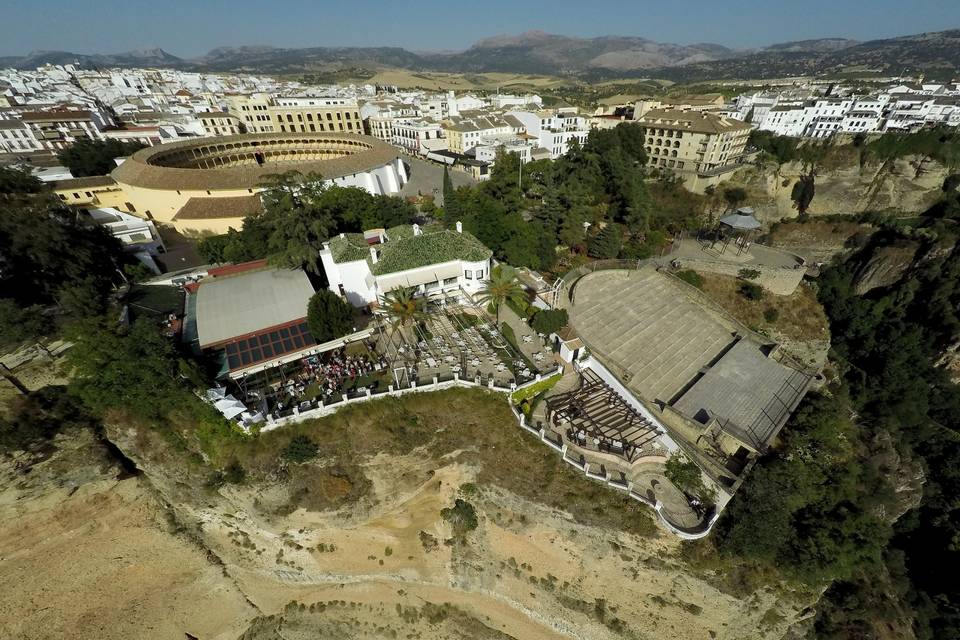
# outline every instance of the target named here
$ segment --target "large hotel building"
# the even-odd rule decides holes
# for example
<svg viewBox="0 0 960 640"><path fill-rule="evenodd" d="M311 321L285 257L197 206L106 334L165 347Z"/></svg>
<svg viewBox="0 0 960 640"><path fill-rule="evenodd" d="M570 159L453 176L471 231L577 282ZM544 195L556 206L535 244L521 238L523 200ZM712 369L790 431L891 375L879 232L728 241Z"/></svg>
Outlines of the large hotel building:
<svg viewBox="0 0 960 640"><path fill-rule="evenodd" d="M285 97L273 98L265 94L252 94L239 96L227 96L227 102L230 114L236 116L244 125L247 133L292 133L329 132L363 134L363 125L357 100L337 97Z"/></svg>

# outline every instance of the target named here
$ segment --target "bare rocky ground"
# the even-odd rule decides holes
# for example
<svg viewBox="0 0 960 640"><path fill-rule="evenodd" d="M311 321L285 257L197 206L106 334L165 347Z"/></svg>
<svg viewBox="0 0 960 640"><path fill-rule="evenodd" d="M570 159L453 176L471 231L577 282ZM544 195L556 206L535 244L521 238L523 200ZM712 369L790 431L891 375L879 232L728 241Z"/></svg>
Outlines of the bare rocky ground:
<svg viewBox="0 0 960 640"><path fill-rule="evenodd" d="M242 632L246 621L257 613L203 548L176 534L162 507L140 477L123 477L123 471L88 430L58 435L56 446L34 455L23 453L0 461L0 637L13 639L96 638L105 640L137 638L184 638L185 631L203 639L234 638Z"/></svg>
<svg viewBox="0 0 960 640"><path fill-rule="evenodd" d="M564 511L550 508L493 485L476 482L481 471L467 450L438 455L421 447L403 455L381 453L364 457L361 470L368 483L365 496L337 509L323 509L320 495L312 509L290 507L294 483L285 475L210 490L204 486L199 464L191 463L161 433L125 427L109 427L109 436L143 471L129 478L89 432L60 434L55 448L5 459L0 464L0 638L176 638L270 640L310 638L517 638L640 639L779 638L810 612L801 612L812 595L767 590L735 595L722 575L691 567L681 554L681 542L664 532L646 537L580 524ZM475 506L479 527L457 539L441 512L459 496ZM319 460L296 470L318 478L333 461ZM346 496L350 481L310 489Z"/></svg>

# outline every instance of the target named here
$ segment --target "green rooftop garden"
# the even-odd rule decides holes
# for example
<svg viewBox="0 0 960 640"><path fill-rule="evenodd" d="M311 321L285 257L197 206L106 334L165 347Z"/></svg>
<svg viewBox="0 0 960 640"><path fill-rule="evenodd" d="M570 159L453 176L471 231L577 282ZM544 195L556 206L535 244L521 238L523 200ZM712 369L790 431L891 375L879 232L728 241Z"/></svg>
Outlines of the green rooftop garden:
<svg viewBox="0 0 960 640"><path fill-rule="evenodd" d="M413 236L412 227L404 225L387 230L388 242L377 246L380 258L376 264L370 264L371 270L375 275L382 275L455 260L460 260L476 262L488 259L493 254L478 239L468 232L459 233L451 230L444 230ZM347 234L342 238L338 236L330 240L331 253L335 261L339 263L365 259L370 263L370 252L362 234Z"/></svg>
<svg viewBox="0 0 960 640"><path fill-rule="evenodd" d="M336 236L330 239L330 246L332 257L336 263L350 262L363 259L369 257L369 248L362 234L358 233L345 233L344 237Z"/></svg>

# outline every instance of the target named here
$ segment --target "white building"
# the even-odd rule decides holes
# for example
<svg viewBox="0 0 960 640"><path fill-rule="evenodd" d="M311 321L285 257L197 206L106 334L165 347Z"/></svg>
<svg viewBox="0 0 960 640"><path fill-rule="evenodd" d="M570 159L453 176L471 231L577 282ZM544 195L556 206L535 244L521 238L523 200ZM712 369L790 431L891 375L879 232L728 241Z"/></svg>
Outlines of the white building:
<svg viewBox="0 0 960 640"><path fill-rule="evenodd" d="M525 108L539 110L542 105L542 98L534 94L528 95L498 94L490 97L490 103L492 107L496 109L519 108Z"/></svg>
<svg viewBox="0 0 960 640"><path fill-rule="evenodd" d="M407 149L413 153L420 154L425 154L428 149L432 150L436 145L430 143L443 137L443 129L439 122L428 118L401 118L393 120L391 142L396 145Z"/></svg>
<svg viewBox="0 0 960 640"><path fill-rule="evenodd" d="M485 278L489 277L491 252L471 234L462 230L462 225L458 222L455 230L424 232L416 225L404 225L388 229L375 229L359 234L341 234L326 243L320 253L330 290L344 297L357 308L378 302L384 294L401 287L414 288L418 295L432 296L444 294L451 295L462 291L472 295L480 292Z"/></svg>
<svg viewBox="0 0 960 640"><path fill-rule="evenodd" d="M83 139L104 140L103 131L114 124L111 117L102 111L84 111L60 110L58 111L44 111L26 112L21 114L22 120L31 130L33 136L44 148L52 150L59 150L71 145L78 140Z"/></svg>
<svg viewBox="0 0 960 640"><path fill-rule="evenodd" d="M590 130L590 123L588 119L579 115L575 107L567 109L553 109L534 111L528 111L518 110L508 111L506 115L514 117L522 123L527 134L534 138L538 146L549 151L551 159L559 158L567 153L571 141L575 141L581 144L585 143Z"/></svg>
<svg viewBox="0 0 960 640"><path fill-rule="evenodd" d="M539 148L530 140L526 137L521 137L511 134L483 138L471 151L477 160L493 165L497 154L501 150L519 156L521 163L527 163L533 159L534 150Z"/></svg>
<svg viewBox="0 0 960 640"><path fill-rule="evenodd" d="M515 135L526 132L522 122L510 115L502 115L480 111L482 112L465 112L456 117L451 117L443 122L444 135L448 140L448 146L451 151L458 154L464 154L485 139L498 136L509 135Z"/></svg>
<svg viewBox="0 0 960 640"><path fill-rule="evenodd" d="M0 120L0 152L15 154L21 154L41 150L43 147L35 137L32 130L22 121L18 119L9 119L7 120Z"/></svg>

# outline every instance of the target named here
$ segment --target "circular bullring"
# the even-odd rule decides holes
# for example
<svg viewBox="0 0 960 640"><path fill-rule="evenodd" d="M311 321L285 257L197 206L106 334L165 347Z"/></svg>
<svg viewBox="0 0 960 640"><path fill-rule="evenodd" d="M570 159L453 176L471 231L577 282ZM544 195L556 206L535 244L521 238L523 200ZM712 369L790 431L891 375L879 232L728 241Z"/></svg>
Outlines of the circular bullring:
<svg viewBox="0 0 960 640"><path fill-rule="evenodd" d="M400 155L395 148L375 138L350 134L324 133L263 133L188 140L149 147L136 152L113 171L112 176L118 183L136 188L170 190L237 190L261 187L268 175L294 170L306 175L313 173L329 179L375 170L396 160Z"/></svg>

